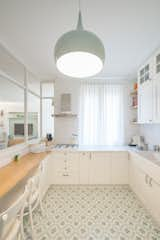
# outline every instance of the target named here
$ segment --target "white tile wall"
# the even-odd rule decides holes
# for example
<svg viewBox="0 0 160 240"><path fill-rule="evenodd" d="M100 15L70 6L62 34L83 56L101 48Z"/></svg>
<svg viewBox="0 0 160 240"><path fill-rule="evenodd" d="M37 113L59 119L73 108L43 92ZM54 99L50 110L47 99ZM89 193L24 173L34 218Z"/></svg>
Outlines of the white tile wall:
<svg viewBox="0 0 160 240"><path fill-rule="evenodd" d="M160 124L142 124L144 125L140 125L140 134L145 137L145 140L148 145L149 143L149 148L151 149L153 148L153 144L154 145L160 144Z"/></svg>

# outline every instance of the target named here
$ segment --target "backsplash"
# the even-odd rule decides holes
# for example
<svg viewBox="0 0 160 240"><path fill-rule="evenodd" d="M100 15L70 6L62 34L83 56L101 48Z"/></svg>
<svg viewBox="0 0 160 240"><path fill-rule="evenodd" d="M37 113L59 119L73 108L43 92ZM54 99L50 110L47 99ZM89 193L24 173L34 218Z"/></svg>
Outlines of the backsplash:
<svg viewBox="0 0 160 240"><path fill-rule="evenodd" d="M56 114L61 113L62 110L61 105L61 95L64 94L70 94L70 107L72 114L77 114L78 116L79 97L80 85L80 81L74 79L70 79L66 78L68 79L57 79L55 82L55 112ZM54 121L54 125L55 133L54 131L55 142L58 143L64 143L69 144L72 142L72 138L73 138L72 134L78 134L78 118L74 117L72 118L63 117L65 118L55 118Z"/></svg>
<svg viewBox="0 0 160 240"><path fill-rule="evenodd" d="M25 143L17 145L16 145L3 150L0 150L0 168L10 163L13 159L16 154L20 154L18 155L22 156L28 153L29 152L28 145Z"/></svg>
<svg viewBox="0 0 160 240"><path fill-rule="evenodd" d="M154 145L160 144L160 124L143 124L145 125L141 125L140 128L140 135L144 136L145 138L146 143L149 144L149 149L152 149L153 148L153 144Z"/></svg>

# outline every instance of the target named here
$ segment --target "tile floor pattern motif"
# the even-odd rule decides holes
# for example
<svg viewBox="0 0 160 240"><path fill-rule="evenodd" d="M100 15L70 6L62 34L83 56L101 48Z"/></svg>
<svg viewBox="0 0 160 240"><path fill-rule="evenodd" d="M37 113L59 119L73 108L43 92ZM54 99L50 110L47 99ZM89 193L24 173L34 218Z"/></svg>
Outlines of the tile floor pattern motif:
<svg viewBox="0 0 160 240"><path fill-rule="evenodd" d="M68 186L56 185L50 187L43 201L44 214L41 216L40 212L36 210L34 214L34 220L36 235L36 240L160 240L160 227L156 226L152 218L145 209L128 186L114 186L110 185L106 186L97 185L91 186ZM26 239L31 240L28 219L26 219L25 227Z"/></svg>

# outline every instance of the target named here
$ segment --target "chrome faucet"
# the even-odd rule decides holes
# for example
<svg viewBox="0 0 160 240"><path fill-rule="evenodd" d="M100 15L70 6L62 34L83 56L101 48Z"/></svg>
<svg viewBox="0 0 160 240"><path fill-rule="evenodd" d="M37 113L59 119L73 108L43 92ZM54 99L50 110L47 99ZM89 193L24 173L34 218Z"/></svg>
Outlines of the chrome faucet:
<svg viewBox="0 0 160 240"><path fill-rule="evenodd" d="M160 145L153 145L153 150L156 152L160 152Z"/></svg>

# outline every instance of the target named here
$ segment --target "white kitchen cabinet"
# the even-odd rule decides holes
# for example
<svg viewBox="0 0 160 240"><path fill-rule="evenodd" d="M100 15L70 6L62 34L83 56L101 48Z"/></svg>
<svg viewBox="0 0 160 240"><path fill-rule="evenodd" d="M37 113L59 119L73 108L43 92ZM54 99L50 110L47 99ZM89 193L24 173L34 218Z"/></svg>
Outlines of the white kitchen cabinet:
<svg viewBox="0 0 160 240"><path fill-rule="evenodd" d="M140 69L138 73L138 122L141 123L152 123L153 121L153 59L151 58L150 60L143 65Z"/></svg>
<svg viewBox="0 0 160 240"><path fill-rule="evenodd" d="M56 152L52 153L52 168L53 170L51 178L51 183L54 184L78 184L79 182L79 155L78 153L64 152Z"/></svg>
<svg viewBox="0 0 160 240"><path fill-rule="evenodd" d="M143 203L146 205L147 203L147 187L148 187L146 183L148 181L147 178L147 174L143 171L142 170L137 163L137 159L131 158L130 160L129 169L129 173L130 185L132 189Z"/></svg>
<svg viewBox="0 0 160 240"><path fill-rule="evenodd" d="M56 171L55 174L54 180L54 184L64 184L62 185L69 184L77 184L79 183L78 178L78 172L76 171Z"/></svg>
<svg viewBox="0 0 160 240"><path fill-rule="evenodd" d="M79 154L80 153L76 152L71 153L73 152L68 152L66 156L67 158L66 157L67 169L70 171L78 171L79 169Z"/></svg>
<svg viewBox="0 0 160 240"><path fill-rule="evenodd" d="M153 121L153 84L152 80L148 80L147 82L143 84L144 85L139 88L138 100L139 98L138 120L138 122L141 123L152 123Z"/></svg>
<svg viewBox="0 0 160 240"><path fill-rule="evenodd" d="M50 184L128 184L128 152L53 152L50 157L49 166L49 172Z"/></svg>
<svg viewBox="0 0 160 240"><path fill-rule="evenodd" d="M154 95L153 100L153 117L154 123L160 123L160 77L157 76L154 80L153 83L153 97Z"/></svg>
<svg viewBox="0 0 160 240"><path fill-rule="evenodd" d="M147 199L148 207L150 211L153 216L157 221L158 222L160 223L160 186L156 181L155 183L154 179L148 177L148 186L149 190L147 192Z"/></svg>
<svg viewBox="0 0 160 240"><path fill-rule="evenodd" d="M154 75L153 82L153 105L154 121L156 123L160 123L160 50L157 52L156 53L153 58L154 63L153 64L154 68L153 69L153 77Z"/></svg>
<svg viewBox="0 0 160 240"><path fill-rule="evenodd" d="M41 165L42 163L42 174L40 186L40 189L42 197L44 196L48 189L50 184L49 173L49 164L50 156L48 156L42 161Z"/></svg>
<svg viewBox="0 0 160 240"><path fill-rule="evenodd" d="M82 184L89 184L89 173L90 163L91 157L91 153L87 152L83 152L79 153L79 183Z"/></svg>
<svg viewBox="0 0 160 240"><path fill-rule="evenodd" d="M135 155L131 155L130 159L129 170L129 175L130 185L132 189L136 194L145 206L150 212L157 221L158 222L160 223L160 209L159 205L160 201L160 187L159 183L157 183L147 170L147 168L144 168L143 170L143 164L139 164L139 163L144 160L140 158L142 157L137 158Z"/></svg>
<svg viewBox="0 0 160 240"><path fill-rule="evenodd" d="M126 152L112 152L111 157L111 173L112 171L111 178L111 183L114 184L128 184L128 153Z"/></svg>
<svg viewBox="0 0 160 240"><path fill-rule="evenodd" d="M150 57L150 58L140 69L138 72L138 122L141 123L160 123L160 49Z"/></svg>
<svg viewBox="0 0 160 240"><path fill-rule="evenodd" d="M111 184L111 153L109 152L93 152L91 155L91 157L89 169L89 183L92 184Z"/></svg>

